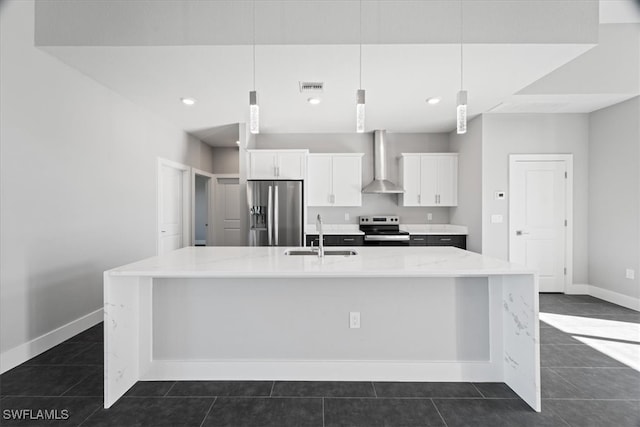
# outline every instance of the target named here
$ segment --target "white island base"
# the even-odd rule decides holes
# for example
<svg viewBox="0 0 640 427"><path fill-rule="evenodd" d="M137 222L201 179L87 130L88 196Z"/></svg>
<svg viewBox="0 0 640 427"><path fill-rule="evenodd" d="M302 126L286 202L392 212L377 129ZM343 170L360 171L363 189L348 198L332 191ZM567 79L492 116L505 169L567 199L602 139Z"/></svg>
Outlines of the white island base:
<svg viewBox="0 0 640 427"><path fill-rule="evenodd" d="M137 381L166 380L278 380L504 382L537 412L541 410L537 279L531 271L505 262L455 248L419 247L357 248L358 255L347 257L284 256L284 248L202 247L184 249L108 271L105 276L105 409L111 406ZM360 312L361 328L350 328L350 312Z"/></svg>

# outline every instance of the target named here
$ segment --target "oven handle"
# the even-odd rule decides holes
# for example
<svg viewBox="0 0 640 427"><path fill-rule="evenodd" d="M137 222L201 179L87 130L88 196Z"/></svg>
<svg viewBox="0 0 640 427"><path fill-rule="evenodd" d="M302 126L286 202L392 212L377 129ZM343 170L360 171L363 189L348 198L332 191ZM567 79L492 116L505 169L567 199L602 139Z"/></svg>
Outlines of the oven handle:
<svg viewBox="0 0 640 427"><path fill-rule="evenodd" d="M410 239L409 235L386 235L382 236L378 235L365 235L364 238L365 241L409 241Z"/></svg>

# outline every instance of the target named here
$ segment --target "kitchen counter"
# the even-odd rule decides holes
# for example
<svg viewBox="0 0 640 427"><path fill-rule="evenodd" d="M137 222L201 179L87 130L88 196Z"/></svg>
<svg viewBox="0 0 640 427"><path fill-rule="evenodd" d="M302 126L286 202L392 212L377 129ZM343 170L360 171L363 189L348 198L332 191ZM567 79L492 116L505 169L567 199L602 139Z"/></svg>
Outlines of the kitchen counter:
<svg viewBox="0 0 640 427"><path fill-rule="evenodd" d="M451 247L356 247L357 256L286 256L284 247L189 247L113 269L104 273L105 355L105 407L110 407L138 381L235 380L505 382L535 410L540 411L540 380L537 276L525 267ZM358 314L358 328L350 327L353 312Z"/></svg>
<svg viewBox="0 0 640 427"><path fill-rule="evenodd" d="M400 230L409 232L412 235L468 235L468 230L466 226L447 224L400 224ZM359 226L355 224L324 224L323 229L324 235L363 235L364 233L359 230ZM305 225L305 233L308 235L315 235L319 234L314 223Z"/></svg>

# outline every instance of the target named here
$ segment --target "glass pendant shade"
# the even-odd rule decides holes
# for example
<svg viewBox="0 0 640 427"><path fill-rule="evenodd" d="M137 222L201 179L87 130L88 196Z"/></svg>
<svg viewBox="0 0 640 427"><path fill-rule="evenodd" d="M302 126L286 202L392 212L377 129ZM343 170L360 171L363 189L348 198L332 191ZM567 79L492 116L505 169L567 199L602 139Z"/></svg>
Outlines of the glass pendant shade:
<svg viewBox="0 0 640 427"><path fill-rule="evenodd" d="M456 117L457 129L457 133L462 134L466 133L467 129L467 91L462 90L458 92L457 107L456 111L457 119Z"/></svg>
<svg viewBox="0 0 640 427"><path fill-rule="evenodd" d="M255 134L259 134L259 107L257 101L257 95L256 91L250 91L250 114L249 127L250 133Z"/></svg>
<svg viewBox="0 0 640 427"><path fill-rule="evenodd" d="M356 118L356 133L365 133L365 90L359 89L357 92Z"/></svg>

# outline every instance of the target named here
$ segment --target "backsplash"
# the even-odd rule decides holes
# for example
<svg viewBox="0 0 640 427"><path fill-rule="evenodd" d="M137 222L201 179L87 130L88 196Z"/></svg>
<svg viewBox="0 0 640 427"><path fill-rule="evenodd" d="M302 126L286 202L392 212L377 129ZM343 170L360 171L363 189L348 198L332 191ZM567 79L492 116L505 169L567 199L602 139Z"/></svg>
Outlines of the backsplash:
<svg viewBox="0 0 640 427"><path fill-rule="evenodd" d="M308 212L307 223L311 224L315 222L317 214L321 215L324 222L328 224L358 224L358 216L378 214L395 215L400 217L401 223L422 224L426 223L441 224L449 223L449 207L402 207L397 204L397 200L398 196L394 194L370 194L362 193L362 206L358 207L308 207ZM432 212L433 218L431 221L427 221L427 214ZM344 213L349 213L349 220L345 220Z"/></svg>

